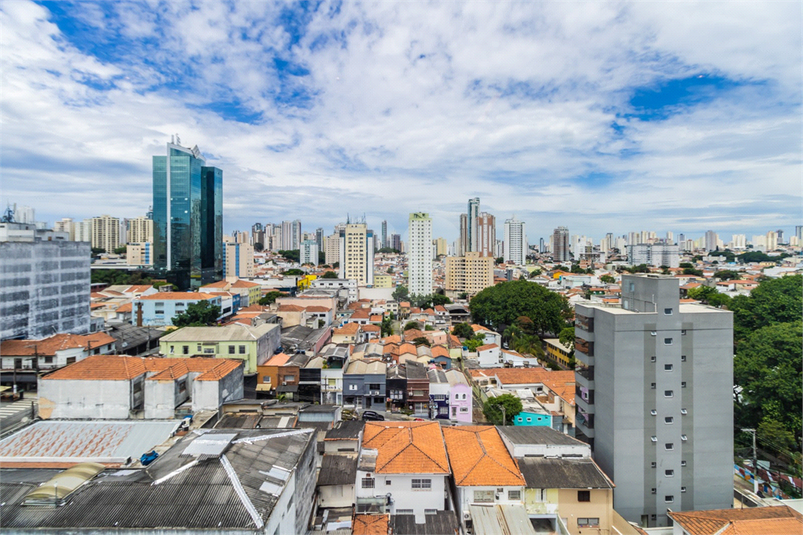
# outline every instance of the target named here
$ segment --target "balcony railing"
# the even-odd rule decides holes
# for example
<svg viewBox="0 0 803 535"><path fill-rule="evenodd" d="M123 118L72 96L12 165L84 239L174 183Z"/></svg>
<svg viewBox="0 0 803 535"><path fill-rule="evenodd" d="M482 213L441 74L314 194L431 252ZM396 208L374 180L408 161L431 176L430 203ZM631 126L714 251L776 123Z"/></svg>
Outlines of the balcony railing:
<svg viewBox="0 0 803 535"><path fill-rule="evenodd" d="M584 401L589 405L594 405L594 389L588 389L576 383L576 398L582 399Z"/></svg>
<svg viewBox="0 0 803 535"><path fill-rule="evenodd" d="M575 326L584 330L588 332L594 332L594 317L587 317L576 313L575 322Z"/></svg>
<svg viewBox="0 0 803 535"><path fill-rule="evenodd" d="M594 342L589 342L580 338L576 338L575 347L576 351L579 351L590 357L594 357Z"/></svg>
<svg viewBox="0 0 803 535"><path fill-rule="evenodd" d="M576 373L588 381L594 381L594 366L588 367L577 367L575 370Z"/></svg>

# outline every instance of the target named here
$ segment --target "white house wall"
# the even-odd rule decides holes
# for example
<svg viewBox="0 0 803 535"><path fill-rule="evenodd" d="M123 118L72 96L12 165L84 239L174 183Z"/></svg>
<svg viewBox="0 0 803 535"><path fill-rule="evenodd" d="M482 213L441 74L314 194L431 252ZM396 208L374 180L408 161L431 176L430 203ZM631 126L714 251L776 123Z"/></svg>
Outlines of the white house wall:
<svg viewBox="0 0 803 535"><path fill-rule="evenodd" d="M38 384L40 416L44 418L65 419L126 419L130 418L131 398L131 381L127 380L114 381L110 380L101 381L91 380L46 380L40 379Z"/></svg>

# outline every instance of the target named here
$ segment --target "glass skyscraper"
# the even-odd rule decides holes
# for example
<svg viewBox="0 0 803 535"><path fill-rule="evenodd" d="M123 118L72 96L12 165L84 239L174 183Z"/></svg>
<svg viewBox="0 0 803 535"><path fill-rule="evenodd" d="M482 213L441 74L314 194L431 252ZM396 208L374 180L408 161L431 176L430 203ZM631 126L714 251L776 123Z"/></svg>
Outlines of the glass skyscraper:
<svg viewBox="0 0 803 535"><path fill-rule="evenodd" d="M222 243L222 170L207 165L197 146L189 149L171 142L167 144L167 156L153 156L154 268L181 290L194 289L206 284L220 280L223 276Z"/></svg>

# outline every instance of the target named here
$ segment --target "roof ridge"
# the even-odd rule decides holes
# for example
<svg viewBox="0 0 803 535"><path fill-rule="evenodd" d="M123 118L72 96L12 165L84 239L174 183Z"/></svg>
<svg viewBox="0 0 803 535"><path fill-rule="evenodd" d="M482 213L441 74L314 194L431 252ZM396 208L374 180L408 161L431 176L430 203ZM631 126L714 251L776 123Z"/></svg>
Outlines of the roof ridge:
<svg viewBox="0 0 803 535"><path fill-rule="evenodd" d="M410 442L410 446L413 446L426 457L430 459L435 465L443 470L450 471L444 467L434 459L425 452L413 442L413 438L412 434L413 426L409 427ZM422 426L415 426L418 427L424 427Z"/></svg>
<svg viewBox="0 0 803 535"><path fill-rule="evenodd" d="M513 475L518 476L516 477L521 478L521 473L517 474L506 467L496 459L492 456L488 455L481 438L480 434L488 430L482 430L477 433L477 437L479 441L486 456ZM495 432L496 432L496 428L491 428ZM515 464L515 458L514 461ZM500 439L501 441L501 436Z"/></svg>

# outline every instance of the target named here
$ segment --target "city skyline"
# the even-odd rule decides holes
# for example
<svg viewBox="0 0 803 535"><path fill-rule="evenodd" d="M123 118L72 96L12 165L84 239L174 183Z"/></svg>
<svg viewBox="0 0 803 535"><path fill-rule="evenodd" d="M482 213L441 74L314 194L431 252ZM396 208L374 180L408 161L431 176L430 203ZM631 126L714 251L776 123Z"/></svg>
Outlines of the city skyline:
<svg viewBox="0 0 803 535"><path fill-rule="evenodd" d="M546 237L560 224L595 238L646 228L698 236L707 232L753 235L800 224L800 10L793 4L731 5L726 14L716 5L605 4L579 9L572 5L434 5L426 11L410 6L338 4L280 6L264 3L148 6L122 3L12 3L2 6L4 85L3 193L0 202L34 206L41 219L88 218L108 213L120 218L143 215L150 204L150 159L175 132L189 145L203 146L208 164L226 169L224 230L247 229L256 221L301 220L307 228L331 227L347 212L364 212L374 231L388 218L388 233L406 234L407 213L425 211L433 218L433 234L454 241L467 198L481 197L483 210L503 220L515 213L534 238ZM113 176L116 196L107 195Z"/></svg>

